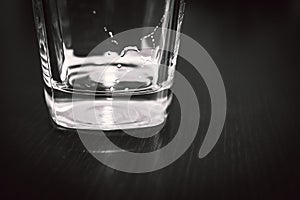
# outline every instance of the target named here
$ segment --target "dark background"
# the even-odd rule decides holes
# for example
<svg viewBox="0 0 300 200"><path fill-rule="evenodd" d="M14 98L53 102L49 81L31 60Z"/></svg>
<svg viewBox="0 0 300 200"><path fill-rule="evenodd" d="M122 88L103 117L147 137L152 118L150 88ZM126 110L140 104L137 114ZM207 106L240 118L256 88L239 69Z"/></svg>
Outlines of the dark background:
<svg viewBox="0 0 300 200"><path fill-rule="evenodd" d="M185 61L179 59L178 68L190 81L198 95L201 113L201 120L198 135L193 144L183 156L171 165L161 170L145 174L129 174L116 171L104 166L86 152L75 132L55 129L50 120L43 99L43 86L31 6L31 0L9 0L1 2L1 71L0 75L1 85L1 144L0 199L6 199L16 197L22 199L179 199L299 199L300 164L299 159L299 109L300 25L300 1L294 0L277 1L265 0L218 0L187 0L186 12L182 31L197 40L209 53L219 68L225 84L228 101L228 109L226 123L220 139L211 153L203 159L198 159L197 155L206 130L210 114L208 93L202 80ZM167 124L167 130L173 130L177 115L172 115ZM172 105L176 111L176 102Z"/></svg>

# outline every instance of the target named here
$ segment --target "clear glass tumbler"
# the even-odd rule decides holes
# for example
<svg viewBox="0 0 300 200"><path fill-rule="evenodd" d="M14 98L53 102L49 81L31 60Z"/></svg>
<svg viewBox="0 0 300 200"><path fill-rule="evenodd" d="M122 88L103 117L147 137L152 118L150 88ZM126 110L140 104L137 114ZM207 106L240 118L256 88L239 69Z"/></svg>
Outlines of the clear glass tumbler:
<svg viewBox="0 0 300 200"><path fill-rule="evenodd" d="M60 126L68 128L112 130L121 129L129 129L155 126L163 123L167 115L167 109L173 97L168 90L172 86L179 44L179 34L183 16L184 0L37 0L32 0L38 39L43 77L45 84L45 98L53 121ZM135 29L134 34L127 32L132 38L122 36L122 32ZM166 47L172 51L161 51ZM169 32L163 30L174 30Z"/></svg>

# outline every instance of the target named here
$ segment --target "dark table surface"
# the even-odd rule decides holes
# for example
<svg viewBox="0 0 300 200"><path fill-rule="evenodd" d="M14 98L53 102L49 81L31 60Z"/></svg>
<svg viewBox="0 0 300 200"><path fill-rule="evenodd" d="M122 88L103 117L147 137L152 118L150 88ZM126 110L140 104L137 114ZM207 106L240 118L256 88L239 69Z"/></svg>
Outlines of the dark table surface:
<svg viewBox="0 0 300 200"><path fill-rule="evenodd" d="M179 59L178 70L186 76L196 91L200 104L201 115L200 126L196 139L183 156L166 168L154 172L142 174L131 174L117 171L103 165L88 153L75 132L56 129L51 122L43 98L43 87L30 0L11 0L4 5L2 15L3 25L1 29L2 47L1 57L4 61L1 66L1 152L1 189L0 198L7 199L15 197L25 199L251 199L299 199L300 164L299 159L299 105L300 29L300 5L298 1L283 1L255 0L250 2L241 0L219 1L187 1L183 32L197 40L209 53L217 65L222 75L226 89L228 101L228 108L226 122L220 139L210 154L201 160L197 155L209 123L210 107L208 92L204 82L184 60ZM176 115L171 116L166 126L168 130L176 129ZM160 136L154 145L164 140L164 136ZM176 101L171 107L176 111Z"/></svg>

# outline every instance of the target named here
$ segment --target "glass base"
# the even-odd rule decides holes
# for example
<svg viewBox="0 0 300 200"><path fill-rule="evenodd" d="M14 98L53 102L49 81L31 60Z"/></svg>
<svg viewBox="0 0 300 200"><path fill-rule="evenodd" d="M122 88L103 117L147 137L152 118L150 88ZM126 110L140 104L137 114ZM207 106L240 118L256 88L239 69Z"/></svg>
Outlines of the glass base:
<svg viewBox="0 0 300 200"><path fill-rule="evenodd" d="M108 96L94 95L87 95L75 94L53 89L45 88L44 92L47 105L50 111L50 114L53 120L56 124L65 128L93 130L120 130L153 127L164 123L167 116L167 109L171 102L172 98L172 93L168 90L158 91L150 94L136 95L124 95L118 96L114 95Z"/></svg>

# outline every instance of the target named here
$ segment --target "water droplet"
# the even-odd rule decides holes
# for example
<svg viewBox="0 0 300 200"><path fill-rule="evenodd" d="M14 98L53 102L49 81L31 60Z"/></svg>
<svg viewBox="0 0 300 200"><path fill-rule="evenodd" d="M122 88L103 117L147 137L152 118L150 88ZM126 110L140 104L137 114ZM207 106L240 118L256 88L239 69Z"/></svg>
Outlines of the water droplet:
<svg viewBox="0 0 300 200"><path fill-rule="evenodd" d="M151 33L141 38L141 40L149 38L151 36L152 39L153 37L153 36L159 27L161 26L165 19L165 13L160 20L160 21L156 27L155 27Z"/></svg>
<svg viewBox="0 0 300 200"><path fill-rule="evenodd" d="M127 91L130 89L128 88L123 89L126 91Z"/></svg>
<svg viewBox="0 0 300 200"><path fill-rule="evenodd" d="M123 65L119 64L118 63L117 68L121 68L122 66Z"/></svg>
<svg viewBox="0 0 300 200"><path fill-rule="evenodd" d="M117 45L118 45L118 42L115 40L111 40L111 42Z"/></svg>
<svg viewBox="0 0 300 200"><path fill-rule="evenodd" d="M114 38L113 32L111 31L109 31L109 33L107 27L103 27L105 32L108 32L109 37L112 38ZM117 40L111 40L111 42L117 45L119 44Z"/></svg>
<svg viewBox="0 0 300 200"><path fill-rule="evenodd" d="M117 84L121 81L118 79L116 79L115 82Z"/></svg>
<svg viewBox="0 0 300 200"><path fill-rule="evenodd" d="M111 38L113 38L113 34L111 31L109 32L108 33Z"/></svg>
<svg viewBox="0 0 300 200"><path fill-rule="evenodd" d="M110 87L109 91L110 90L112 93L114 91L114 87Z"/></svg>

